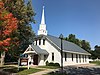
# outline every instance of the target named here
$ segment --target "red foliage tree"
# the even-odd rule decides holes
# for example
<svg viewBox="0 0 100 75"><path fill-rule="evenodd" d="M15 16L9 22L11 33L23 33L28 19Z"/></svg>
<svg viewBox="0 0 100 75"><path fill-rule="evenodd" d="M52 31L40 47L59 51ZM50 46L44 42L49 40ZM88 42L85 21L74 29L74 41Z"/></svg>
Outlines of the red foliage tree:
<svg viewBox="0 0 100 75"><path fill-rule="evenodd" d="M11 37L10 39L11 34L15 31L17 30L17 26L18 20L14 17L12 13L7 12L6 7L5 9L4 4L1 0L0 2L0 50L7 51L8 51L9 47L12 42L11 43L12 39Z"/></svg>

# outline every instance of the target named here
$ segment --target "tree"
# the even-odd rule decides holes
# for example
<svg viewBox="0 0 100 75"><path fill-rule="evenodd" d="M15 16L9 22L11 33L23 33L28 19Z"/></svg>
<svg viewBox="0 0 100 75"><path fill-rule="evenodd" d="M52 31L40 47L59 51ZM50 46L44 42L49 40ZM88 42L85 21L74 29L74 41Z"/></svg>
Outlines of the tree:
<svg viewBox="0 0 100 75"><path fill-rule="evenodd" d="M74 43L78 45L79 47L80 45L80 40L76 38L77 37L73 34L69 34L68 38L67 36L66 39L66 40Z"/></svg>
<svg viewBox="0 0 100 75"><path fill-rule="evenodd" d="M95 49L93 54L96 56L94 57L100 59L100 46L97 45L94 47Z"/></svg>
<svg viewBox="0 0 100 75"><path fill-rule="evenodd" d="M12 54L12 56L19 58L19 54L24 52L24 51L28 46L28 45L32 43L35 35L30 24L30 23L34 22L32 23L35 23L34 17L35 15L34 10L32 8L31 2L32 4L31 0L28 0L28 2L25 2L25 0L3 0L3 1L5 4L5 8L7 8L7 10L13 14L15 18L16 17L18 20L18 28L17 33L12 35L12 37L15 36L17 37L15 38L19 40L19 46L17 48L13 48L18 50L11 51L8 53Z"/></svg>
<svg viewBox="0 0 100 75"><path fill-rule="evenodd" d="M85 40L81 40L77 38L76 37L74 34L69 34L69 36L64 39L68 41L69 41L73 43L74 43L79 46L85 50L89 52L91 52L91 48L89 42L88 42Z"/></svg>
<svg viewBox="0 0 100 75"><path fill-rule="evenodd" d="M89 42L88 42L84 40L82 40L81 43L81 48L82 48L87 51L90 52L91 48Z"/></svg>
<svg viewBox="0 0 100 75"><path fill-rule="evenodd" d="M75 35L71 34L70 33L67 39L68 41L76 43L75 42L76 38Z"/></svg>
<svg viewBox="0 0 100 75"><path fill-rule="evenodd" d="M13 16L13 14L8 12L4 6L4 4L1 0L0 3L0 45L1 59L1 66L3 63L5 55L5 51L8 51L10 48L10 46L12 43L16 45L18 43L14 42L13 43L13 38L11 38L12 33L14 33L17 29L18 25L17 27L18 20Z"/></svg>

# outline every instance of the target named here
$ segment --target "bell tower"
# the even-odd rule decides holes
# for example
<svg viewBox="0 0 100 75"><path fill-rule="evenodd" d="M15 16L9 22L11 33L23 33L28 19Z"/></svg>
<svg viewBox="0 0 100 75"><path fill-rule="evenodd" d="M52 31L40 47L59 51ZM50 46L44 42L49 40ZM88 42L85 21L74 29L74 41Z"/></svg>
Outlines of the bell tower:
<svg viewBox="0 0 100 75"><path fill-rule="evenodd" d="M44 10L44 5L43 7L42 14L41 23L39 27L38 34L39 35L47 35L47 33L45 21Z"/></svg>

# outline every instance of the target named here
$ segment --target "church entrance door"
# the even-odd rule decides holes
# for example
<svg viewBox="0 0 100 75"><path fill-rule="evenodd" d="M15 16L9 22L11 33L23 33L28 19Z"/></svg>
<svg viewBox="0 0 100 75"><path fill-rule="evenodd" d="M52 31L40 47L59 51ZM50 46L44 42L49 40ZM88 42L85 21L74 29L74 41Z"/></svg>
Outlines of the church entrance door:
<svg viewBox="0 0 100 75"><path fill-rule="evenodd" d="M34 55L33 59L33 63L34 65L38 65L38 55Z"/></svg>

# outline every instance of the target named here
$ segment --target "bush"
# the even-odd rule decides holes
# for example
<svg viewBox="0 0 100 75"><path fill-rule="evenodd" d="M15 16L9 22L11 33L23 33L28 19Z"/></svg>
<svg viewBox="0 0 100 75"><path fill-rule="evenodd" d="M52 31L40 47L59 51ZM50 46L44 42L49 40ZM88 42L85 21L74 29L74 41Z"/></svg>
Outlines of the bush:
<svg viewBox="0 0 100 75"><path fill-rule="evenodd" d="M46 66L53 66L60 67L60 65L61 64L57 63L50 62L50 64L47 60L46 62Z"/></svg>
<svg viewBox="0 0 100 75"><path fill-rule="evenodd" d="M51 62L47 65L50 66L54 66L56 65L52 62Z"/></svg>
<svg viewBox="0 0 100 75"><path fill-rule="evenodd" d="M54 63L55 66L60 67L60 64L58 63Z"/></svg>

